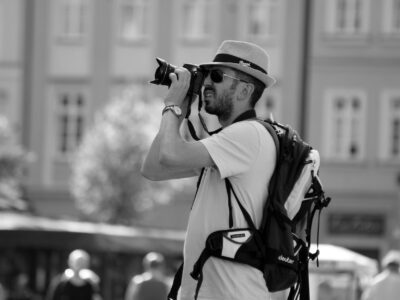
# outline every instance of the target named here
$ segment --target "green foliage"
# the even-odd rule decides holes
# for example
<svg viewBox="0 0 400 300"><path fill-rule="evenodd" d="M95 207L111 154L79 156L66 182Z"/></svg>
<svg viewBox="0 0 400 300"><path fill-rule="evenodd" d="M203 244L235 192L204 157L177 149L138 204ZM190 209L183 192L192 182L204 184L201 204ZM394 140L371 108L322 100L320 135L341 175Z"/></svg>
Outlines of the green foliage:
<svg viewBox="0 0 400 300"><path fill-rule="evenodd" d="M27 205L22 199L21 182L23 174L28 162L29 155L18 142L16 134L7 118L0 115L0 209L14 209L23 210L27 209Z"/></svg>
<svg viewBox="0 0 400 300"><path fill-rule="evenodd" d="M162 105L162 100L144 101L138 94L128 90L122 97L112 100L104 109L96 114L93 126L88 130L74 160L71 187L72 193L75 197L77 206L89 220L125 224L131 224L134 219L140 217L140 212L156 203L169 201L172 194L175 190L180 189L181 183L152 183L140 175L140 169L143 158L158 130Z"/></svg>

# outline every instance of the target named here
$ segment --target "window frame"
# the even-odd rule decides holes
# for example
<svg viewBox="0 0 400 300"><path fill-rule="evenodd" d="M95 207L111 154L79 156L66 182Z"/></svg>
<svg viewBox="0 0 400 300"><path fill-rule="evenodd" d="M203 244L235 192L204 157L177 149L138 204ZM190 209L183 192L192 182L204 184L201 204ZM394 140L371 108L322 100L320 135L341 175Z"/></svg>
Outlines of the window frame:
<svg viewBox="0 0 400 300"><path fill-rule="evenodd" d="M152 8L152 0L117 0L115 8L116 24L116 35L118 40L124 43L131 43L144 41L150 39L151 29L151 18L150 16ZM125 34L123 29L124 25L124 19L122 14L124 5L131 7L133 11L138 4L141 8L141 23L142 27L139 33L134 35ZM134 17L134 13L132 16L132 21Z"/></svg>
<svg viewBox="0 0 400 300"><path fill-rule="evenodd" d="M382 19L383 21L383 32L388 35L399 37L400 37L400 0L385 0L384 3ZM399 5L398 11L398 15L396 17L395 12L393 8L395 1L398 1L397 5ZM397 17L398 27L399 28L397 28L393 26L394 18Z"/></svg>
<svg viewBox="0 0 400 300"><path fill-rule="evenodd" d="M283 3L278 0L243 0L238 3L239 18L240 22L237 22L238 27L237 29L241 38L242 39L264 44L267 43L273 42L279 37L280 17L283 11ZM251 5L256 4L257 1L261 6L266 7L267 15L269 16L262 18L273 25L268 27L267 33L261 34L254 34L250 32L251 23L250 9ZM271 12L271 8L276 9L275 13Z"/></svg>
<svg viewBox="0 0 400 300"><path fill-rule="evenodd" d="M328 34L336 36L353 38L356 37L365 37L370 30L370 0L329 0L326 6L326 30ZM337 23L337 19L338 19L340 15L338 9L339 1L346 1L351 4L352 8L345 11L345 19L346 19L344 28L340 28ZM355 26L351 27L348 23L355 22L356 17L355 4L359 1L361 8L359 12L360 24L358 30Z"/></svg>
<svg viewBox="0 0 400 300"><path fill-rule="evenodd" d="M334 89L329 89L325 91L324 98L325 119L327 124L323 131L323 155L326 160L336 162L352 162L356 163L364 161L366 157L366 127L367 105L367 95L365 91L361 89L349 88L338 88ZM353 115L350 108L345 109L343 116L338 115L336 116L333 108L338 98L343 98L346 104L354 99L355 96L360 102L360 111L358 112L358 116ZM331 145L338 142L335 138L335 133L345 133L341 138L343 142L339 149L332 149ZM351 148L351 144L354 139L359 146L359 154L353 157L349 150ZM339 119L344 119L344 126L341 132L334 128L335 119ZM354 128L351 124L355 121L353 120L358 120L359 134L354 133ZM341 149L341 153L337 152Z"/></svg>
<svg viewBox="0 0 400 300"><path fill-rule="evenodd" d="M77 87L55 87L51 100L53 103L53 115L51 124L54 126L52 132L52 134L54 141L52 148L52 152L57 160L68 160L79 145L83 138L89 122L90 102L89 96L85 89ZM76 101L79 94L82 98L83 102L82 108L78 108L76 104L73 107L69 106L65 112L60 103L65 95L69 96L70 100ZM66 136L66 151L62 151L61 148L64 141L62 125L59 119L64 116L68 116L69 120L74 119L74 122L68 122ZM82 121L80 133L80 138L78 138L77 119L80 115Z"/></svg>
<svg viewBox="0 0 400 300"><path fill-rule="evenodd" d="M216 19L213 15L217 9L215 0L179 0L179 9L178 11L179 15L178 20L178 24L179 36L182 41L189 42L201 42L210 40L212 37L212 30L216 25ZM184 19L185 13L185 6L193 4L195 3L193 6L198 3L202 4L203 12L201 25L197 25L201 27L204 30L197 35L193 35L193 33L189 33L185 32L186 28ZM209 21L206 20L209 18Z"/></svg>
<svg viewBox="0 0 400 300"><path fill-rule="evenodd" d="M12 117L11 114L11 107L10 107L12 103L11 98L10 91L7 87L7 82L2 80L0 80L0 115L4 116L10 119Z"/></svg>
<svg viewBox="0 0 400 300"><path fill-rule="evenodd" d="M88 37L90 28L91 10L93 8L93 4L92 0L57 0L52 2L55 7L55 15L52 19L55 24L55 36L58 41L70 43L81 43ZM69 10L69 12L65 11Z"/></svg>
<svg viewBox="0 0 400 300"><path fill-rule="evenodd" d="M400 164L400 151L397 156L393 157L390 152L393 145L393 141L391 138L391 123L396 116L400 121L400 108L395 113L390 103L394 98L398 98L400 101L400 89L387 89L382 92L381 97L382 102L381 109L381 114L380 114L382 122L381 121L380 136L381 136L380 143L380 159L385 162ZM400 148L400 140L398 145Z"/></svg>
<svg viewBox="0 0 400 300"><path fill-rule="evenodd" d="M0 1L0 61L1 63L4 59L4 53L5 37L4 32L5 24L4 19L5 21L4 15L5 11L4 9L4 5L2 1Z"/></svg>

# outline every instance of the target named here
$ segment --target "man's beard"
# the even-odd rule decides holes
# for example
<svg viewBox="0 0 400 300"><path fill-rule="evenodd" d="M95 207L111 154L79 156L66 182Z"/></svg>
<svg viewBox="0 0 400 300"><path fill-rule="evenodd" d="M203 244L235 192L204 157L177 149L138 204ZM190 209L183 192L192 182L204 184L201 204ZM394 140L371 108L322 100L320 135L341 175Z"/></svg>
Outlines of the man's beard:
<svg viewBox="0 0 400 300"><path fill-rule="evenodd" d="M215 98L211 104L209 101L209 103L205 105L205 111L210 114L216 115L220 121L225 121L229 119L231 117L233 109L233 105L232 101L233 95L235 91L234 89L228 89L230 90L225 90L222 95L215 95Z"/></svg>

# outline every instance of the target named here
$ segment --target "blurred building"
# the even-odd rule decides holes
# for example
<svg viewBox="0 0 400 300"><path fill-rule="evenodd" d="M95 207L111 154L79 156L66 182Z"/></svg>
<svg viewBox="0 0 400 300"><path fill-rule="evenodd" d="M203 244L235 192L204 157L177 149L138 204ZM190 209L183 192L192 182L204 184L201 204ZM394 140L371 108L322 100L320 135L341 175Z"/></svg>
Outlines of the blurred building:
<svg viewBox="0 0 400 300"><path fill-rule="evenodd" d="M0 111L8 116L20 130L22 143L37 155L26 181L27 193L41 215L76 215L69 191L69 157L90 125L95 112L115 95L127 88L139 88L143 96L150 99L165 92L165 88L147 85L156 68L155 57L161 57L176 65L209 61L223 39L238 39L256 42L267 50L271 57L271 72L277 79L277 85L265 94L258 108L262 114L267 110L273 112L276 119L298 128L303 136L322 153L322 176L327 192L334 200L321 219L321 240L349 247L376 257L400 240L399 166L400 158L400 0L313 0L118 0L0 0ZM157 220L163 219L156 212Z"/></svg>
<svg viewBox="0 0 400 300"><path fill-rule="evenodd" d="M327 1L313 1L310 37L310 57L308 66L309 82L308 88L307 109L305 117L307 137L316 148L321 150L323 157L322 175L327 189L333 197L333 202L329 213L324 214L324 238L334 243L344 245L369 255L379 257L379 251L391 245L399 247L400 205L399 191L400 167L400 1L390 0L379 1L357 0L331 0Z"/></svg>

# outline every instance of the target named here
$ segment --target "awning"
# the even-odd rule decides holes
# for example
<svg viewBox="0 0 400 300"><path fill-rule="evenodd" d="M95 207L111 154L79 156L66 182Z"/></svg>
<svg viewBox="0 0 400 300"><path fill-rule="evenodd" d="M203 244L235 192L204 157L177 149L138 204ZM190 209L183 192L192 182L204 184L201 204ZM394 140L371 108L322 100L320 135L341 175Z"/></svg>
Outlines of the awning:
<svg viewBox="0 0 400 300"><path fill-rule="evenodd" d="M34 247L41 248L62 249L75 248L79 247L94 251L98 250L116 252L136 252L159 251L166 254L171 254L181 255L185 233L183 231L165 230L161 230L115 225L84 222L69 220L60 220L24 214L5 212L0 212L0 248L21 247Z"/></svg>
<svg viewBox="0 0 400 300"><path fill-rule="evenodd" d="M334 245L326 244L320 244L319 249L320 253L318 257L319 261L319 268L317 268L316 261L311 261L309 265L311 271L320 271L322 272L328 269L334 271L352 271L356 272L361 275L372 276L376 274L378 270L378 264L377 260L368 257L351 250L344 247ZM311 252L315 252L316 248L316 245L312 245Z"/></svg>

